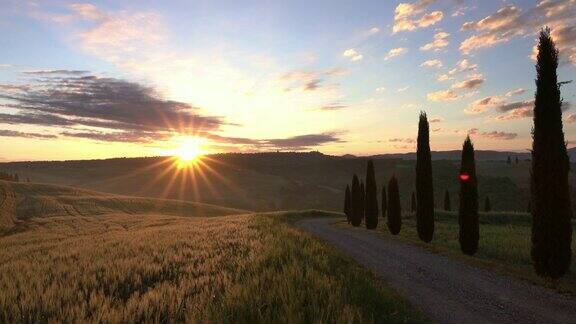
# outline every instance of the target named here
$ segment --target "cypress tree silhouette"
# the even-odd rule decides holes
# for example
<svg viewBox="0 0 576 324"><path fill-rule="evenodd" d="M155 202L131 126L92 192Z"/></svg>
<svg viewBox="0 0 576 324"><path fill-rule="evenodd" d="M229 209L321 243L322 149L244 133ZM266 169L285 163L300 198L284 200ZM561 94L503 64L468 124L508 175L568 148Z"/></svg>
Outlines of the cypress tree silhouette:
<svg viewBox="0 0 576 324"><path fill-rule="evenodd" d="M506 164L507 163L509 165L511 165L511 158L512 157L508 156Z"/></svg>
<svg viewBox="0 0 576 324"><path fill-rule="evenodd" d="M490 200L488 196L487 195L485 199L484 210L486 212L490 212L491 210L491 205Z"/></svg>
<svg viewBox="0 0 576 324"><path fill-rule="evenodd" d="M361 217L361 197L360 184L358 178L356 174L354 174L353 177L351 193L351 212L350 221L353 226L360 226L362 218Z"/></svg>
<svg viewBox="0 0 576 324"><path fill-rule="evenodd" d="M366 197L365 186L363 182L361 180L360 185L360 217L361 221L365 221L365 205Z"/></svg>
<svg viewBox="0 0 576 324"><path fill-rule="evenodd" d="M344 211L343 209L345 216L346 214L347 222L350 223L351 207L351 196L350 189L349 185L347 185L345 191Z"/></svg>
<svg viewBox="0 0 576 324"><path fill-rule="evenodd" d="M412 192L411 196L411 200L410 204L411 202L410 209L411 213L415 213L416 211L416 199L415 194L416 193Z"/></svg>
<svg viewBox="0 0 576 324"><path fill-rule="evenodd" d="M569 161L563 132L560 87L557 80L558 53L551 37L549 27L540 31L536 69L537 71L534 117L531 180L532 243L531 254L536 273L541 277L558 278L567 272L570 267L572 230L570 219L572 215L568 183Z"/></svg>
<svg viewBox="0 0 576 324"><path fill-rule="evenodd" d="M387 226L391 234L396 235L400 232L401 228L401 205L400 200L398 183L394 174L389 180L388 187L388 209Z"/></svg>
<svg viewBox="0 0 576 324"><path fill-rule="evenodd" d="M450 197L449 192L448 190L445 191L444 200L444 210L447 211L451 211Z"/></svg>
<svg viewBox="0 0 576 324"><path fill-rule="evenodd" d="M381 196L382 200L382 217L386 218L387 208L387 201L386 188L384 184L382 187L382 192Z"/></svg>
<svg viewBox="0 0 576 324"><path fill-rule="evenodd" d="M426 113L421 111L419 118L417 145L416 176L416 199L412 202L414 210L414 204L416 204L416 214L418 237L425 242L429 242L433 239L434 225L434 201L432 171L432 164L429 140L429 126Z"/></svg>
<svg viewBox="0 0 576 324"><path fill-rule="evenodd" d="M477 181L474 152L474 147L468 135L463 145L460 174L460 198L459 215L458 219L459 223L459 241L462 252L471 256L478 251L479 232L478 201Z"/></svg>
<svg viewBox="0 0 576 324"><path fill-rule="evenodd" d="M515 163L518 164L519 162L519 161L518 157L515 157Z"/></svg>
<svg viewBox="0 0 576 324"><path fill-rule="evenodd" d="M366 190L365 203L365 223L367 228L372 229L376 228L378 223L378 208L377 191L377 187L376 183L375 176L374 164L372 160L367 161L366 185L365 190Z"/></svg>

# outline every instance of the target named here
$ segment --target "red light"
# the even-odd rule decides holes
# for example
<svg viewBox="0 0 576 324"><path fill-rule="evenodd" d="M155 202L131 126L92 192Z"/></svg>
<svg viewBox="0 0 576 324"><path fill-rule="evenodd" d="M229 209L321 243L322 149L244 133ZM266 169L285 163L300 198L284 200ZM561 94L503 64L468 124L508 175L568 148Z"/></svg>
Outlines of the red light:
<svg viewBox="0 0 576 324"><path fill-rule="evenodd" d="M465 173L461 173L459 177L461 181L465 182L469 180L470 178L469 174Z"/></svg>

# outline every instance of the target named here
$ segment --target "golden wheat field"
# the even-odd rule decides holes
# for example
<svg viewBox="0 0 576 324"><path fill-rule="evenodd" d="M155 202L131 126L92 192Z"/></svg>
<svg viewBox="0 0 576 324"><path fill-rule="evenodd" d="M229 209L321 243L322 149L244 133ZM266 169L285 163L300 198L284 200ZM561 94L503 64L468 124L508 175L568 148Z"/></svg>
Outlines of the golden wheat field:
<svg viewBox="0 0 576 324"><path fill-rule="evenodd" d="M17 220L16 230L6 231L0 237L0 322L212 322L383 322L421 322L423 318L367 271L329 247L290 225L290 219L319 213L227 214L228 209L211 209L211 217L192 217L151 213L134 214L108 207L108 212L90 216L82 212L72 215L53 214ZM21 202L36 200L30 192L46 193L49 188L13 188L15 210L22 209ZM79 194L74 201L89 199ZM101 209L97 203L90 208ZM216 216L219 212L228 216Z"/></svg>

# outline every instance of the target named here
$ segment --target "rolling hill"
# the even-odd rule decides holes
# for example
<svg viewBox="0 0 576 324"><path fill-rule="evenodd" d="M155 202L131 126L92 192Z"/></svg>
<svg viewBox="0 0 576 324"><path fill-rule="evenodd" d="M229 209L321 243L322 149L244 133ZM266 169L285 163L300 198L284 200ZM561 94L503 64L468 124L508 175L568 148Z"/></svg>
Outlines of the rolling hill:
<svg viewBox="0 0 576 324"><path fill-rule="evenodd" d="M200 166L192 169L178 169L171 157L130 158L99 160L1 163L0 170L19 174L21 179L29 178L34 182L39 182L70 186L114 194L193 201L240 209L261 211L316 209L338 211L342 209L343 190L355 173L364 178L367 157L342 157L325 155L317 152L301 153L219 154L206 156ZM509 165L505 161L510 152L498 152L489 160L477 160L480 199L490 195L493 210L525 211L529 194L529 176L530 162L523 159ZM402 201L405 207L409 206L409 198L415 183L414 173L415 161L408 158L380 157L375 158L376 179L379 186L386 183L393 173L398 175ZM445 189L449 191L456 207L459 187L457 175L459 168L459 160L447 159L433 160L434 191L436 206L441 208ZM576 186L576 173L570 173L571 186ZM445 153L454 157L456 153ZM576 203L576 194L572 201Z"/></svg>
<svg viewBox="0 0 576 324"><path fill-rule="evenodd" d="M199 203L165 199L144 198L114 195L62 186L32 183L20 183L0 181L0 228L8 229L16 225L23 225L28 219L37 218L70 216L86 218L112 214L135 215L157 214L177 216L195 216L199 217L218 216L247 213L243 210L222 207Z"/></svg>

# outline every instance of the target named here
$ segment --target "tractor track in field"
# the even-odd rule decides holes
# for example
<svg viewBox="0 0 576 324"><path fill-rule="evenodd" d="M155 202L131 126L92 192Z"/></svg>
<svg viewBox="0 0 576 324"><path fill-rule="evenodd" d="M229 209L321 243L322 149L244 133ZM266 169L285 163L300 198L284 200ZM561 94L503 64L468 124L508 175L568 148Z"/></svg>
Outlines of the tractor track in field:
<svg viewBox="0 0 576 324"><path fill-rule="evenodd" d="M576 298L558 293L552 290L510 277L477 268L468 264L435 254L420 247L388 237L376 232L370 232L366 230L332 226L341 219L329 218L316 218L297 221L296 226L335 246L364 266L370 269L380 278L412 304L435 322L442 323L576 323Z"/></svg>

